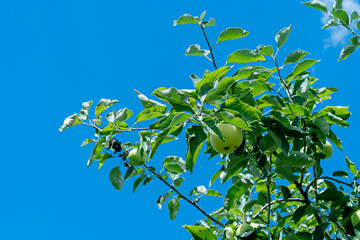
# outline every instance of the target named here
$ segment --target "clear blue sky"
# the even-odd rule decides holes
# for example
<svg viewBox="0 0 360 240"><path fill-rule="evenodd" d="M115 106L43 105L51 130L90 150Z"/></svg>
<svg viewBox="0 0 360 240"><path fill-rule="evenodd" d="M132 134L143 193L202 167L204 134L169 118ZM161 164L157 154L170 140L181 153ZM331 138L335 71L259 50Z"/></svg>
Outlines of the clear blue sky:
<svg viewBox="0 0 360 240"><path fill-rule="evenodd" d="M216 27L207 28L210 40L214 42L220 32L227 27L241 27L250 32L248 37L219 45L213 50L219 66L224 64L227 55L238 49L247 48L253 49L260 44L275 46L274 35L282 28L293 24L293 30L288 41L279 54L280 59L298 48L311 53L310 57L323 60L312 68L312 73L320 79L316 86L328 86L340 89L327 104L351 106L350 129L335 129L339 137L343 139L344 153L337 150L332 158L326 161L329 171L345 169L344 154L359 165L358 137L360 133L359 78L360 49L344 61L336 62L342 45L347 43L348 39L341 30L329 31L321 30L323 16L320 12L302 5L299 1L280 0L236 1L135 1L93 0L61 1L31 0L0 1L0 98L2 105L0 121L1 125L0 188L0 239L7 240L34 239L40 240L87 239L190 239L190 235L180 225L193 224L204 217L183 200L176 221L170 221L166 207L159 211L155 203L158 197L168 190L161 182L155 180L145 187L140 186L134 195L131 180L121 192L114 189L108 179L108 173L116 163L109 160L99 172L95 166L87 168L86 163L92 147L79 148L83 140L93 136L92 130L84 126L78 126L60 133L58 129L66 117L79 111L82 102L92 100L96 103L102 98L118 99L117 109L128 107L138 114L141 105L133 89L138 90L149 96L154 88L162 87L193 88L189 76L192 72L201 75L206 68L212 70L212 65L205 59L183 55L189 45L198 43L205 48L204 39L199 28L195 26L172 26L173 20L185 13L199 16L204 10L217 20ZM208 184L212 173L219 168L215 165L218 159L207 160L207 156L201 156L195 167L195 174L187 178L182 189L186 194L195 186ZM153 164L157 165L165 156L174 154L184 156L184 142L180 141L163 148ZM209 200L204 199L199 203L208 213L221 206L221 199ZM359 7L358 2L344 0L349 7ZM136 135L124 135L124 140L137 141Z"/></svg>

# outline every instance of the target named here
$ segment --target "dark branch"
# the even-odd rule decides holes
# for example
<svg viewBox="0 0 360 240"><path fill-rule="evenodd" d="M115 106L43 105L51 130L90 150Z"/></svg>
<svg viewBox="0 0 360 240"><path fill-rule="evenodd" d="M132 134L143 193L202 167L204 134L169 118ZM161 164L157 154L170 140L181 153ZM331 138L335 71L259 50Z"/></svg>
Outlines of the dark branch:
<svg viewBox="0 0 360 240"><path fill-rule="evenodd" d="M207 213L200 207L197 204L186 197L181 193L173 186L170 184L160 176L151 169L145 164L144 165L147 169L148 170L161 181L164 183L175 192L179 195L179 197L184 199L185 200L196 208L207 217L217 224L225 228L226 226L211 216Z"/></svg>
<svg viewBox="0 0 360 240"><path fill-rule="evenodd" d="M200 26L202 30L208 46L210 51L211 56L213 65L214 65L215 69L217 69L216 62L215 64L215 59L213 53L212 48L207 37L204 27L201 23Z"/></svg>

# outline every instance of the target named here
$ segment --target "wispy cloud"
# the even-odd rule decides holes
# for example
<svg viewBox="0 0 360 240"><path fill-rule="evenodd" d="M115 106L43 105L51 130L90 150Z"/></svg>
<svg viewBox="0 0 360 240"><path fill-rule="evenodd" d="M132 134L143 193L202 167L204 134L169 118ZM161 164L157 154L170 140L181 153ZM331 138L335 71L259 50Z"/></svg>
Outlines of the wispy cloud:
<svg viewBox="0 0 360 240"><path fill-rule="evenodd" d="M335 47L339 44L344 45L348 40L350 33L348 30L341 26L336 26L338 27L332 27L328 28L328 30L330 34L329 38L325 39L324 42L324 47L327 48L331 47ZM343 2L343 6L344 10L348 12L349 16L353 11L358 11L360 14L360 3L356 0L344 0ZM330 10L331 12L331 9L334 4L334 0L323 0L323 1L327 6L329 11ZM322 24L326 24L329 20L329 18L327 14L323 13L323 15L321 19Z"/></svg>

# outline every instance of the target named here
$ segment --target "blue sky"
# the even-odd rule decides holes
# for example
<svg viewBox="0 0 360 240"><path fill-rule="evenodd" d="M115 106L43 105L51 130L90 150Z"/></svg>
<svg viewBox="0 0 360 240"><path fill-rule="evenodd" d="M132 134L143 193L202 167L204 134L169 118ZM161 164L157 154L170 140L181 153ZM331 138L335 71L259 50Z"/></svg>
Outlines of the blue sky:
<svg viewBox="0 0 360 240"><path fill-rule="evenodd" d="M226 56L237 49L248 48L253 49L260 44L275 46L274 36L282 28L292 24L293 28L289 40L278 55L281 60L293 50L300 49L311 52L309 57L322 60L312 68L312 74L320 79L316 86L326 86L341 89L325 104L351 107L350 129L335 128L336 133L343 141L344 151L335 150L334 156L326 161L329 172L346 168L343 155L347 155L355 163L360 164L358 148L360 109L358 102L360 50L358 50L345 61L337 62L342 45L348 42L348 34L341 29L321 30L322 22L327 21L320 12L303 5L298 1L279 0L275 1L179 1L175 3L163 0L126 2L106 0L101 1L83 0L72 1L18 0L0 2L0 84L2 108L0 122L2 128L0 141L2 151L0 159L0 239L8 240L29 239L169 239L190 239L190 235L180 225L193 224L204 217L183 200L176 221L170 221L166 207L159 211L155 203L158 197L168 190L163 184L155 180L145 187L139 187L136 193L132 194L132 180L120 192L114 189L108 179L108 174L115 162L108 161L99 172L95 166L87 168L86 163L92 147L79 148L84 139L93 137L92 130L82 125L61 133L57 130L66 117L80 110L82 102L92 100L96 103L102 98L118 99L117 108L129 107L136 115L142 108L133 88L149 96L153 89L160 87L192 88L190 73L201 75L205 69L213 70L211 63L204 58L183 56L188 45L198 43L205 48L205 42L200 29L194 26L172 26L173 20L185 13L199 16L206 9L208 17L216 18L216 26L207 29L210 41L214 42L220 32L228 27L240 27L250 32L246 38L224 43L215 47L214 52L218 65L225 64ZM210 179L209 173L217 170L216 159L209 160L203 155L197 162L194 176L189 175L182 188L185 194L198 184L207 186ZM184 142L180 140L163 148L152 165L158 165L166 155L184 156ZM199 203L206 211L210 212L221 206L221 199L204 199ZM343 0L347 9L360 9L358 1ZM124 135L125 140L137 141L137 134ZM226 186L213 185L224 193Z"/></svg>

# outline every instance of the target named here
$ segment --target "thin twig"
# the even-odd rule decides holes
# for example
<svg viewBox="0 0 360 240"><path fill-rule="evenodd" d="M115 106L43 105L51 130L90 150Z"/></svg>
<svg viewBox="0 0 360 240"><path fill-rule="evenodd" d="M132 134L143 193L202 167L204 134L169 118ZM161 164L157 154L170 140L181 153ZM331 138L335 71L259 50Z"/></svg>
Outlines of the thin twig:
<svg viewBox="0 0 360 240"><path fill-rule="evenodd" d="M297 198L289 198L287 199L279 199L272 202L268 203L261 208L252 218L254 219L255 218L264 210L270 206L275 204L278 203L287 201L288 202L301 202L303 203L307 202L303 199Z"/></svg>
<svg viewBox="0 0 360 240"><path fill-rule="evenodd" d="M315 180L320 179L328 179L334 181L338 183L343 184L351 188L353 188L353 184L351 182L350 184L336 179L331 177L323 176L324 177L320 177L316 179L313 179L309 184L306 190L307 193L312 185L313 183L314 185Z"/></svg>
<svg viewBox="0 0 360 240"><path fill-rule="evenodd" d="M280 69L278 65L276 57L273 58L273 59L275 63L278 73L280 81L281 81L284 86L284 89L288 96L291 103L295 103L294 102L290 94L290 91L286 83L281 76Z"/></svg>
<svg viewBox="0 0 360 240"><path fill-rule="evenodd" d="M356 33L348 26L343 22L340 20L339 20L342 25L350 31L358 38L360 38L360 35L359 35Z"/></svg>
<svg viewBox="0 0 360 240"><path fill-rule="evenodd" d="M167 181L157 174L145 164L144 165L147 169L148 170L161 181L164 183L175 192L180 196L178 197L185 199L185 200L196 208L207 217L217 224L225 228L226 226L207 213L200 207L197 204L186 197L181 193L173 186L167 182Z"/></svg>
<svg viewBox="0 0 360 240"><path fill-rule="evenodd" d="M215 68L216 69L217 69L216 62L215 64L215 59L213 53L212 48L207 37L204 27L201 23L200 26L202 30L208 46L209 48L212 59L212 62Z"/></svg>

